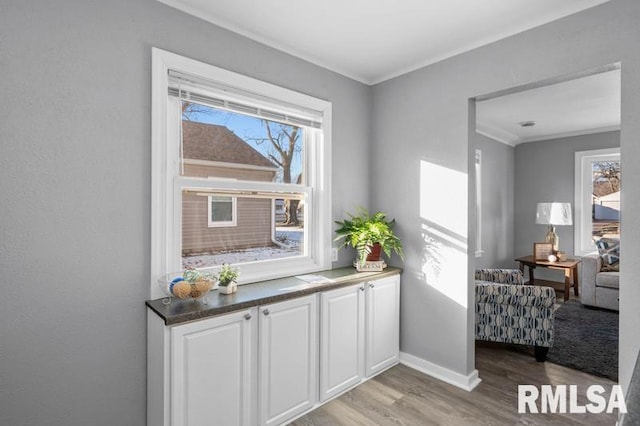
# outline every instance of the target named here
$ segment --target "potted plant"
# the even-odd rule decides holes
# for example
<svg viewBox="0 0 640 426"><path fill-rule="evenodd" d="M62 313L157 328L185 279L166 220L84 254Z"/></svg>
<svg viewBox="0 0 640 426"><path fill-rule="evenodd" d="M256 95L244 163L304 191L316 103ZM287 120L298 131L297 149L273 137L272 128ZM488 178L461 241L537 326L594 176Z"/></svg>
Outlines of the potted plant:
<svg viewBox="0 0 640 426"><path fill-rule="evenodd" d="M334 222L340 227L335 231L337 235L335 241L343 240L339 248L350 246L356 249L358 256L356 264L356 268L360 269L368 262L373 262L380 261L381 252L384 252L389 258L394 251L398 256L404 259L404 255L400 239L393 233L393 227L395 224L395 219L387 220L385 212L377 212L371 215L366 209L362 208L354 215L349 213L349 218L342 221Z"/></svg>
<svg viewBox="0 0 640 426"><path fill-rule="evenodd" d="M234 293L237 289L237 284L236 280L239 275L239 270L231 267L229 264L223 264L221 268L218 276L219 288L219 292L223 294L230 294Z"/></svg>

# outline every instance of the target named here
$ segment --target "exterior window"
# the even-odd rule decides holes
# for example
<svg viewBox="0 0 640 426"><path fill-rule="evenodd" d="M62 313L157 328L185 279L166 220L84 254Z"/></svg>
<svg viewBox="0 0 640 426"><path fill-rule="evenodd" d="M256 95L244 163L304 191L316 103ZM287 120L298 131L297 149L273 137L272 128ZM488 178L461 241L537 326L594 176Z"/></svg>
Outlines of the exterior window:
<svg viewBox="0 0 640 426"><path fill-rule="evenodd" d="M236 226L236 197L226 196L208 196L208 227Z"/></svg>
<svg viewBox="0 0 640 426"><path fill-rule="evenodd" d="M153 49L153 154L152 281L164 273L190 268L215 271L224 263L233 264L241 269L241 283L316 271L329 268L331 247L330 146L331 103L166 52Z"/></svg>
<svg viewBox="0 0 640 426"><path fill-rule="evenodd" d="M583 255L596 250L594 241L602 237L613 238L620 238L620 207L621 171L620 150L616 148L599 150L576 152L576 174L575 203L576 207L575 246L574 250L576 255Z"/></svg>

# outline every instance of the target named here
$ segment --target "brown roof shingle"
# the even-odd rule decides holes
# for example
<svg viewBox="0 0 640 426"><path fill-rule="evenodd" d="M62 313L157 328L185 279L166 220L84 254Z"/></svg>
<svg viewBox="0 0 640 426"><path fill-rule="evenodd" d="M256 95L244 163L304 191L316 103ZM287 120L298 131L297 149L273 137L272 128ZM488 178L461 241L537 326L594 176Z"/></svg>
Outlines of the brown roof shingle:
<svg viewBox="0 0 640 426"><path fill-rule="evenodd" d="M276 166L268 159L244 141L229 129L223 126L182 120L183 142L183 155L185 159L203 160L230 163L276 168Z"/></svg>

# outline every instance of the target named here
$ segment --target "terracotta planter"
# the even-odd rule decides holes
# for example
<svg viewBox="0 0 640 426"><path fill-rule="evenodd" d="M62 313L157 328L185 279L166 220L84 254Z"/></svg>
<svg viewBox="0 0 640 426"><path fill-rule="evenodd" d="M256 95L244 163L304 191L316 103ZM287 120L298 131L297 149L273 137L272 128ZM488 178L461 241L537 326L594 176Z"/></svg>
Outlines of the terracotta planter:
<svg viewBox="0 0 640 426"><path fill-rule="evenodd" d="M366 261L378 261L381 259L381 255L382 249L380 244L378 243L374 243L371 247L371 251L368 255L366 259Z"/></svg>

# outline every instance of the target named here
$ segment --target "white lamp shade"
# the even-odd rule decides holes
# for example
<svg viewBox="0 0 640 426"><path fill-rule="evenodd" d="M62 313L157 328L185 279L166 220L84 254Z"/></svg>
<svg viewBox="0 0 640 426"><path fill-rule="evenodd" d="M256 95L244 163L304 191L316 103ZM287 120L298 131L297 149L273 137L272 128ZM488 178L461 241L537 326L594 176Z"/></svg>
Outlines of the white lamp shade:
<svg viewBox="0 0 640 426"><path fill-rule="evenodd" d="M549 203L537 203L536 222L537 224L556 225L572 225L572 218L571 203L566 203L553 202Z"/></svg>

